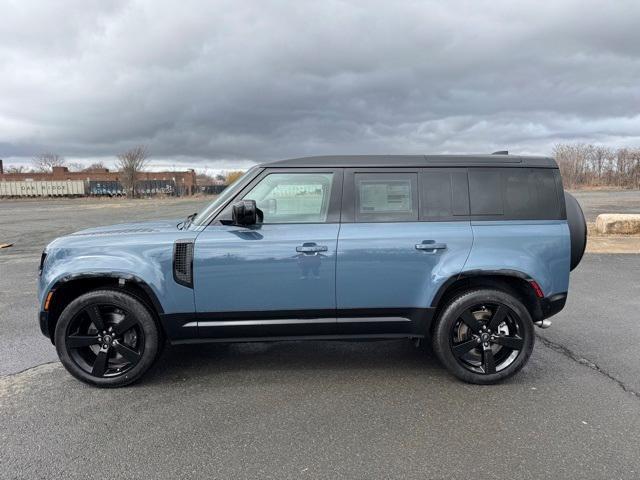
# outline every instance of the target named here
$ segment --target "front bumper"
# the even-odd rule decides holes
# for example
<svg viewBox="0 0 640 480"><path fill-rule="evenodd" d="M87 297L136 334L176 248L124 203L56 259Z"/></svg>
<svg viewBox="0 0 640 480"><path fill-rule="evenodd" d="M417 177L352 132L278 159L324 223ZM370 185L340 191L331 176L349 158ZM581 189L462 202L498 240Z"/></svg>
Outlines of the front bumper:
<svg viewBox="0 0 640 480"><path fill-rule="evenodd" d="M40 329L43 335L49 338L51 337L49 329L48 312L42 311L39 314L39 323Z"/></svg>

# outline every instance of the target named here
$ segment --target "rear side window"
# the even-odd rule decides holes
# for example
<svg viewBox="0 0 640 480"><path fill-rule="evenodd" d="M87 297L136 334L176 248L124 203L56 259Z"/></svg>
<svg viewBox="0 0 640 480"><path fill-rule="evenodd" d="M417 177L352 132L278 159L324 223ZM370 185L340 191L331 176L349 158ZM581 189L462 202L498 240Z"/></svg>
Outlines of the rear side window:
<svg viewBox="0 0 640 480"><path fill-rule="evenodd" d="M355 222L418 221L418 210L417 173L356 173L354 177L355 181Z"/></svg>
<svg viewBox="0 0 640 480"><path fill-rule="evenodd" d="M469 172L469 184L470 206L472 216L488 217L507 220L529 220L560 219L562 215L553 169L519 168L507 168L475 169L471 168Z"/></svg>
<svg viewBox="0 0 640 480"><path fill-rule="evenodd" d="M446 169L428 168L421 171L420 187L421 193L421 219L432 221L458 220L462 217L467 218L469 214L469 200L466 169Z"/></svg>

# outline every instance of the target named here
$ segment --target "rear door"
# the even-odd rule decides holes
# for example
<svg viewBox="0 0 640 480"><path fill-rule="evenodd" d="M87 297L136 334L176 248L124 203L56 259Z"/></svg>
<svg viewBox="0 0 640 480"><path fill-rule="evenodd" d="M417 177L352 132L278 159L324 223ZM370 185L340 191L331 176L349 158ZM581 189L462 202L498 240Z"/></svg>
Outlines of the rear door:
<svg viewBox="0 0 640 480"><path fill-rule="evenodd" d="M469 216L469 207L466 169L407 168L395 169L349 169L345 171L342 220L338 242L336 279L338 331L345 334L389 334L424 333L424 325L432 311L431 302L438 288L449 278L460 272L470 251L472 238Z"/></svg>

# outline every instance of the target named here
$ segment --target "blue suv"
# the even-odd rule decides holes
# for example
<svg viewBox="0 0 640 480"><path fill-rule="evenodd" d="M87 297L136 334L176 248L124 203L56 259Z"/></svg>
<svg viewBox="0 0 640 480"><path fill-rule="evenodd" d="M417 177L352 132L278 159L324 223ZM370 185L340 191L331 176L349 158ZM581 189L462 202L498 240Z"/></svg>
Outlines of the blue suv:
<svg viewBox="0 0 640 480"><path fill-rule="evenodd" d="M39 280L40 328L54 343L63 365L78 379L102 387L122 386L137 380L154 363L165 343L273 341L277 340L430 339L437 357L452 374L467 382L489 384L511 376L525 365L534 347L534 325L548 327L548 319L565 306L570 272L580 261L586 244L586 225L578 203L564 191L557 164L552 158L512 156L500 151L493 155L453 156L341 156L313 157L278 161L253 167L204 210L181 221L157 221L88 229L52 241L42 254Z"/></svg>

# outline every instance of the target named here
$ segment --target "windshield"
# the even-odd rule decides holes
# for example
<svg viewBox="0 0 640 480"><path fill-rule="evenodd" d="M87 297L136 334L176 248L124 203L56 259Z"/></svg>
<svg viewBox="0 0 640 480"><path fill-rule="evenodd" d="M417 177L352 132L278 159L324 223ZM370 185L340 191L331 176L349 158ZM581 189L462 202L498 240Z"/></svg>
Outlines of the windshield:
<svg viewBox="0 0 640 480"><path fill-rule="evenodd" d="M246 179L252 177L254 173L259 167L252 167L233 183L224 189L220 195L203 210L197 214L197 215L191 224L198 226L205 224L209 216L220 206L227 202L229 198L236 194L239 189L244 185Z"/></svg>

